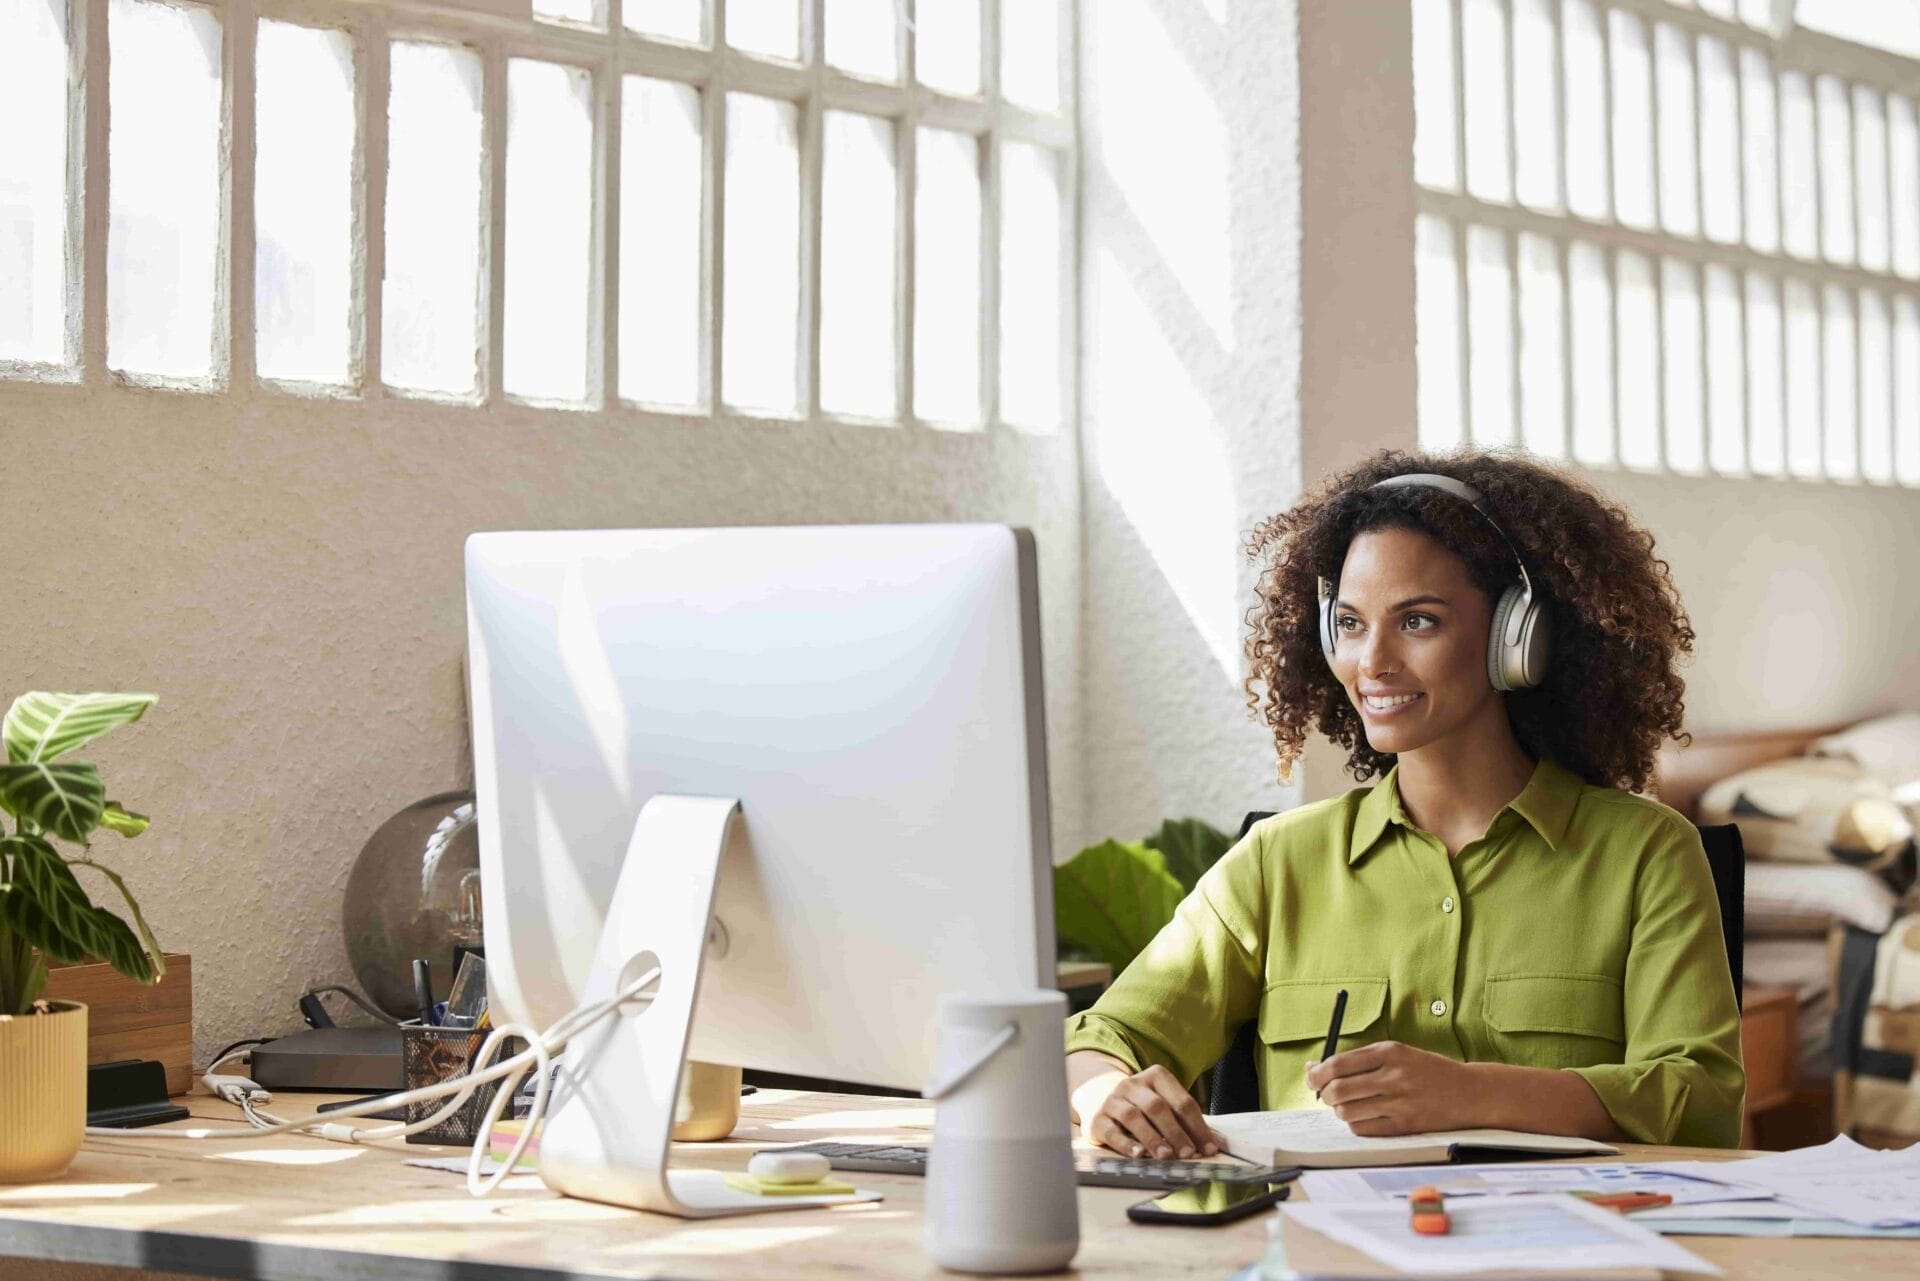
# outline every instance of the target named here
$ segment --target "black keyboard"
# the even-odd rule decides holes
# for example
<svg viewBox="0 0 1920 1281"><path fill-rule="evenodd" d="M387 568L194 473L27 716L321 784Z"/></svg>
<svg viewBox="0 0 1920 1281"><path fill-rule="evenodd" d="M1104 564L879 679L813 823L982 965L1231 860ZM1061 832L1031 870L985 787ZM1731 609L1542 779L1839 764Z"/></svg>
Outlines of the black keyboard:
<svg viewBox="0 0 1920 1281"><path fill-rule="evenodd" d="M1077 1183L1082 1186L1169 1190L1211 1181L1266 1184L1290 1182L1300 1174L1300 1167L1274 1167L1231 1162L1211 1162L1125 1158L1076 1149L1075 1156ZM778 1150L811 1152L826 1156L834 1170L925 1176L929 1149L919 1146L816 1142Z"/></svg>

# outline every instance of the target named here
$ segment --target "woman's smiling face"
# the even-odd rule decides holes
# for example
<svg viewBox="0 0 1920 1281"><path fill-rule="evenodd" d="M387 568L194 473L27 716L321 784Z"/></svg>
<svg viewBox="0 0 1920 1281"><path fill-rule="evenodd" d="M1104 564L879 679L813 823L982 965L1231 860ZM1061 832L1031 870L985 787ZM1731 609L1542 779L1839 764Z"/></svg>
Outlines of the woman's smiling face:
<svg viewBox="0 0 1920 1281"><path fill-rule="evenodd" d="M1351 541L1338 581L1334 620L1335 649L1332 667L1361 718L1368 744L1376 752L1400 755L1439 741L1490 712L1505 717L1504 703L1487 676L1487 649L1493 602L1470 578L1467 563L1426 534L1402 527L1365 531Z"/></svg>

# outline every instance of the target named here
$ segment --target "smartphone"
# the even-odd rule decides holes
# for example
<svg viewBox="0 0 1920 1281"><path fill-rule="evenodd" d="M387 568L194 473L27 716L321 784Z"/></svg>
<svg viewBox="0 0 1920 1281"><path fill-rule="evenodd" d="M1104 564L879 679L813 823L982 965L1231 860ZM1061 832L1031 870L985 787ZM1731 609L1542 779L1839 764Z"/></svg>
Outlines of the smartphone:
<svg viewBox="0 0 1920 1281"><path fill-rule="evenodd" d="M1210 1181L1173 1191L1154 1199L1135 1203L1128 1208L1128 1217L1135 1222L1216 1226L1250 1216L1287 1199L1290 1194L1291 1184Z"/></svg>

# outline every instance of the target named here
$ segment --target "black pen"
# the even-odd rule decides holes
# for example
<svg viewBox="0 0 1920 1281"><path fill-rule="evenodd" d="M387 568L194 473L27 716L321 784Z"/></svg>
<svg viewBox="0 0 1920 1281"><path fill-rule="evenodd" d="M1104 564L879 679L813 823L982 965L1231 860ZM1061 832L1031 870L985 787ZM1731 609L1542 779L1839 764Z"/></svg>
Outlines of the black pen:
<svg viewBox="0 0 1920 1281"><path fill-rule="evenodd" d="M1348 995L1347 990L1342 989L1337 992L1321 1060L1322 1064L1334 1055L1341 1028ZM1316 1089L1316 1100L1320 1098L1320 1091Z"/></svg>
<svg viewBox="0 0 1920 1281"><path fill-rule="evenodd" d="M415 959L412 963L412 970L416 999L419 1009L419 1021L422 1026L434 1026L433 1009L434 1002L431 991L429 962L424 959Z"/></svg>

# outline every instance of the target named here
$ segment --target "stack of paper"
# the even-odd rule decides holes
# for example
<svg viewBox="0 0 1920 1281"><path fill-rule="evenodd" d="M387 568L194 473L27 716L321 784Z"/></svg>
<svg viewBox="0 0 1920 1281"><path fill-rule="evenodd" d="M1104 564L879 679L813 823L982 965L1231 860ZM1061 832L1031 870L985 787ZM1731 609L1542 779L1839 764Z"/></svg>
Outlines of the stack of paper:
<svg viewBox="0 0 1920 1281"><path fill-rule="evenodd" d="M1780 1236L1807 1235L1920 1237L1920 1147L1894 1151L1872 1150L1843 1135L1822 1146L1733 1162L1677 1162L1645 1167L1723 1183L1732 1190L1726 1199L1644 1211L1635 1217L1664 1232Z"/></svg>
<svg viewBox="0 0 1920 1281"><path fill-rule="evenodd" d="M1314 1202L1357 1202L1405 1199L1415 1187L1434 1186L1444 1197L1505 1196L1539 1193L1595 1194L1660 1193L1670 1196L1675 1205L1743 1199L1767 1199L1769 1193L1746 1190L1648 1165L1563 1163L1459 1165L1313 1171L1301 1175L1301 1188Z"/></svg>
<svg viewBox="0 0 1920 1281"><path fill-rule="evenodd" d="M1428 1237L1413 1232L1406 1206L1397 1203L1289 1204L1283 1207L1286 1219L1400 1272L1427 1276L1495 1272L1596 1275L1676 1272L1720 1274L1719 1268L1615 1213L1568 1196L1479 1197L1449 1205L1450 1233ZM1334 1273L1301 1257L1287 1264L1294 1275L1353 1275L1351 1268ZM1280 1246L1285 1253L1300 1254L1300 1242ZM1262 1266L1271 1274L1272 1252Z"/></svg>
<svg viewBox="0 0 1920 1281"><path fill-rule="evenodd" d="M1920 1226L1866 1228L1838 1219L1811 1216L1780 1200L1766 1200L1680 1204L1632 1212L1632 1219L1664 1235L1699 1235L1765 1237L1874 1237L1920 1239Z"/></svg>
<svg viewBox="0 0 1920 1281"><path fill-rule="evenodd" d="M1447 1197L1510 1197L1523 1194L1659 1192L1671 1197L1672 1205L1633 1212L1633 1221L1666 1235L1809 1236L1875 1236L1920 1238L1920 1148L1892 1152L1873 1150L1844 1137L1819 1147L1737 1161L1702 1161L1590 1165L1569 1163L1361 1169L1306 1173L1301 1180L1302 1190L1318 1204L1401 1202L1415 1186L1433 1185Z"/></svg>

